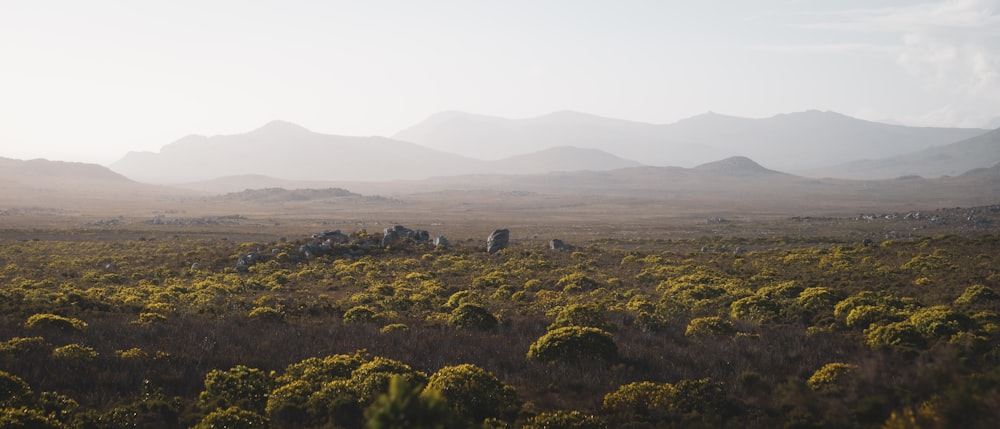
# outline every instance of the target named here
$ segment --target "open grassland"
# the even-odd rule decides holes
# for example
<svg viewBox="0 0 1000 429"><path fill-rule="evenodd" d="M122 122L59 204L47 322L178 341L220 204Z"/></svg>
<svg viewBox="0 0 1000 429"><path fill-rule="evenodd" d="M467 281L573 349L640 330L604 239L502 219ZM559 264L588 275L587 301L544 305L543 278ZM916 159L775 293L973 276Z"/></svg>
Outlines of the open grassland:
<svg viewBox="0 0 1000 429"><path fill-rule="evenodd" d="M70 211L11 211L0 217L0 400L3 424L12 427L210 427L227 422L232 427L361 427L399 414L448 427L955 427L996 427L1000 395L1000 312L997 209L992 207L830 217L656 212L602 214L589 203L591 217L560 217L557 210L518 216L478 209L463 218L460 205L434 213L388 200L371 202L380 210L320 211L248 211L238 202L204 212L182 210L100 216ZM453 245L446 248L404 239L381 247L381 229L396 223L448 236ZM351 237L307 258L302 247L322 242L311 234L337 228ZM491 255L484 252L484 237L495 227L511 228L512 247ZM550 238L562 238L576 249L559 253L545 248ZM238 261L252 252L261 256L240 267Z"/></svg>

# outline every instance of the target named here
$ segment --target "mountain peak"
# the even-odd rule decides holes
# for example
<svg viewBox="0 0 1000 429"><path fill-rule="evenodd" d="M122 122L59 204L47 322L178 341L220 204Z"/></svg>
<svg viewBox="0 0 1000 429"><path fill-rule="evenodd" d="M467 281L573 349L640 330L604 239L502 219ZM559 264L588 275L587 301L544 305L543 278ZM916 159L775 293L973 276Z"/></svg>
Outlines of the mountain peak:
<svg viewBox="0 0 1000 429"><path fill-rule="evenodd" d="M291 122L280 120L272 120L266 124L252 131L253 134L279 134L302 133L307 133L311 131L297 124Z"/></svg>
<svg viewBox="0 0 1000 429"><path fill-rule="evenodd" d="M694 167L695 170L729 176L746 176L775 173L775 171L767 169L746 156L734 156L717 161L707 163Z"/></svg>

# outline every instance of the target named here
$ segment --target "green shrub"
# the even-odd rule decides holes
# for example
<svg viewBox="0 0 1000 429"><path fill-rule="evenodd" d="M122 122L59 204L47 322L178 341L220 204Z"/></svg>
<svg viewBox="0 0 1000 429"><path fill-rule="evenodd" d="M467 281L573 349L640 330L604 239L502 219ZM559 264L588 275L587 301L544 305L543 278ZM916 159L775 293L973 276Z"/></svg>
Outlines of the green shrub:
<svg viewBox="0 0 1000 429"><path fill-rule="evenodd" d="M673 384L674 393L670 405L670 410L673 415L684 419L699 422L699 426L722 426L721 421L733 415L737 410L736 404L731 403L726 396L723 383L707 378L700 379L685 379ZM695 426L693 423L685 426Z"/></svg>
<svg viewBox="0 0 1000 429"><path fill-rule="evenodd" d="M599 285L597 281L581 273L573 273L562 276L557 282L557 286L566 292L573 292L588 291L596 289Z"/></svg>
<svg viewBox="0 0 1000 429"><path fill-rule="evenodd" d="M0 370L0 408L16 408L25 406L31 403L33 398L33 394L29 386L24 380L17 376Z"/></svg>
<svg viewBox="0 0 1000 429"><path fill-rule="evenodd" d="M846 386L847 379L859 368L855 365L844 363L828 363L812 374L807 381L807 385L813 390L828 393L838 393L843 391Z"/></svg>
<svg viewBox="0 0 1000 429"><path fill-rule="evenodd" d="M522 429L605 429L609 426L598 416L582 413L578 411L568 411L560 410L552 412L544 412L532 417L528 418Z"/></svg>
<svg viewBox="0 0 1000 429"><path fill-rule="evenodd" d="M462 303L459 307L452 311L448 321L449 325L459 329L469 328L470 329L487 330L494 329L498 324L498 319L484 307L478 304L470 303Z"/></svg>
<svg viewBox="0 0 1000 429"><path fill-rule="evenodd" d="M824 287L812 287L802 290L797 299L797 303L805 310L811 312L823 312L832 311L839 300L838 295L831 289Z"/></svg>
<svg viewBox="0 0 1000 429"><path fill-rule="evenodd" d="M287 384L301 379L311 384L315 390L327 383L337 380L347 379L351 377L352 373L362 365L367 359L359 352L352 355L342 354L333 355L322 358L311 357L297 363L288 365L282 375L278 376L274 381L280 385Z"/></svg>
<svg viewBox="0 0 1000 429"><path fill-rule="evenodd" d="M282 311L273 307L267 306L263 306L261 307L256 307L249 312L248 316L250 319L268 323L274 323L283 322L285 318L285 313Z"/></svg>
<svg viewBox="0 0 1000 429"><path fill-rule="evenodd" d="M380 395L386 392L389 385L389 380L394 376L402 377L409 385L424 385L427 380L426 374L412 369L409 365L398 361L381 357L375 357L371 361L364 363L352 372L350 380L352 386L357 393L361 404L370 404Z"/></svg>
<svg viewBox="0 0 1000 429"><path fill-rule="evenodd" d="M410 332L410 329L408 325L401 323L394 323L383 326L380 330L380 334L404 334Z"/></svg>
<svg viewBox="0 0 1000 429"><path fill-rule="evenodd" d="M39 410L24 408L9 408L5 409L0 409L0 428L9 429L67 429L67 427L57 420L45 414Z"/></svg>
<svg viewBox="0 0 1000 429"><path fill-rule="evenodd" d="M76 331L83 332L87 330L88 324L78 319L60 316L55 314L45 313L41 314L35 314L29 317L25 323L25 327L29 329L37 328L38 329L48 329L64 331Z"/></svg>
<svg viewBox="0 0 1000 429"><path fill-rule="evenodd" d="M159 313L151 312L144 312L139 314L139 317L135 320L130 323L142 326L147 326L164 323L168 320L167 317Z"/></svg>
<svg viewBox="0 0 1000 429"><path fill-rule="evenodd" d="M1000 294L988 287L983 285L973 285L965 289L959 297L955 299L954 304L957 306L970 306L978 304L988 304L1000 300Z"/></svg>
<svg viewBox="0 0 1000 429"><path fill-rule="evenodd" d="M715 316L710 317L704 317L692 319L686 328L685 335L689 337L699 338L712 337L729 337L736 334L736 329L731 321Z"/></svg>
<svg viewBox="0 0 1000 429"><path fill-rule="evenodd" d="M79 408L79 403L71 398L55 392L42 392L39 396L37 403L38 408L46 415L59 421L65 423L69 421L72 414L76 412Z"/></svg>
<svg viewBox="0 0 1000 429"><path fill-rule="evenodd" d="M91 347L75 344L71 344L56 348L52 352L52 356L59 359L78 362L85 362L93 360L98 356L98 352Z"/></svg>
<svg viewBox="0 0 1000 429"><path fill-rule="evenodd" d="M363 419L363 411L359 396L349 380L337 380L324 384L321 389L310 396L307 403L307 409L312 422L318 425L330 424L336 427L345 427L349 428L360 427Z"/></svg>
<svg viewBox="0 0 1000 429"><path fill-rule="evenodd" d="M453 310L465 303L474 303L478 304L482 301L478 293L467 290L462 290L452 294L446 302L445 307L448 309Z"/></svg>
<svg viewBox="0 0 1000 429"><path fill-rule="evenodd" d="M364 412L366 422L365 427L371 429L420 428L439 428L446 429L463 427L454 422L446 401L435 390L425 391L422 384L415 384L404 377L394 375L386 381L387 386L386 393L382 394Z"/></svg>
<svg viewBox="0 0 1000 429"><path fill-rule="evenodd" d="M297 380L281 386L273 390L267 397L266 410L267 415L275 422L287 426L302 426L308 421L308 400L315 391L314 386L303 380Z"/></svg>
<svg viewBox="0 0 1000 429"><path fill-rule="evenodd" d="M769 322L775 319L780 315L782 308L779 302L772 298L762 296L754 295L739 299L731 304L730 309L730 315L733 319L750 321L760 323L764 323Z"/></svg>
<svg viewBox="0 0 1000 429"><path fill-rule="evenodd" d="M430 377L425 390L429 391L433 390L438 391L447 402L452 411L466 421L478 424L488 418L499 418L516 413L518 406L516 394L513 389L499 380L492 374L472 364L463 364L441 368Z"/></svg>
<svg viewBox="0 0 1000 429"><path fill-rule="evenodd" d="M365 306L357 306L346 311L343 316L343 320L345 324L368 323L374 322L376 317L376 312L370 308Z"/></svg>
<svg viewBox="0 0 1000 429"><path fill-rule="evenodd" d="M917 310L910 315L907 320L926 339L931 340L948 337L971 328L973 324L971 319L963 314L957 313L947 306L938 306L928 307Z"/></svg>
<svg viewBox="0 0 1000 429"><path fill-rule="evenodd" d="M200 394L199 398L202 403L210 407L217 408L237 407L259 413L265 412L269 393L272 380L269 375L260 369L238 365L228 370L213 370L206 375L204 383L205 388Z"/></svg>
<svg viewBox="0 0 1000 429"><path fill-rule="evenodd" d="M49 355L54 347L42 337L15 337L0 343L0 353L22 358L35 355Z"/></svg>
<svg viewBox="0 0 1000 429"><path fill-rule="evenodd" d="M650 417L656 414L662 415L667 412L674 390L670 384L645 381L641 382L635 382L620 386L616 391L605 395L603 402L603 408L607 411L626 416L636 416Z"/></svg>
<svg viewBox="0 0 1000 429"><path fill-rule="evenodd" d="M853 328L867 328L874 324L882 324L900 321L901 318L896 310L885 306L877 305L861 305L852 309L848 314L845 320L846 326Z"/></svg>
<svg viewBox="0 0 1000 429"><path fill-rule="evenodd" d="M119 359L128 360L143 360L149 358L149 354L145 351L140 348L133 348L125 350L116 350L116 355Z"/></svg>
<svg viewBox="0 0 1000 429"><path fill-rule="evenodd" d="M219 409L212 412L205 416L193 429L265 429L270 427L269 421L264 417L257 413L235 407L230 407L225 409Z"/></svg>
<svg viewBox="0 0 1000 429"><path fill-rule="evenodd" d="M609 330L610 326L605 317L603 309L599 306L594 304L570 304L561 308L557 314L553 323L549 325L548 330L562 327L573 326L590 327L605 330Z"/></svg>
<svg viewBox="0 0 1000 429"><path fill-rule="evenodd" d="M907 322L896 322L881 326L874 326L866 331L866 341L868 345L874 348L887 347L896 349L901 351L910 352L926 348L926 342L920 332L911 324Z"/></svg>
<svg viewBox="0 0 1000 429"><path fill-rule="evenodd" d="M528 360L536 360L544 362L558 362L579 363L585 361L610 361L617 358L617 347L612 338L611 334L597 328L572 326L553 329L541 337L530 346L527 356Z"/></svg>

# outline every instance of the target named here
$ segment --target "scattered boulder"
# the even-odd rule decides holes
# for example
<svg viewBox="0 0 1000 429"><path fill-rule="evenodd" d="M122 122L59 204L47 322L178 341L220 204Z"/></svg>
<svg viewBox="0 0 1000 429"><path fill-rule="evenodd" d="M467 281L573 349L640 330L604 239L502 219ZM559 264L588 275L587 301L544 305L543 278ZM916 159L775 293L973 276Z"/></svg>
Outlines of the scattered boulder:
<svg viewBox="0 0 1000 429"><path fill-rule="evenodd" d="M349 237L341 232L340 230L327 230L322 232L311 235L314 239L326 239L330 241L335 242L338 244L342 244L348 241Z"/></svg>
<svg viewBox="0 0 1000 429"><path fill-rule="evenodd" d="M396 238L396 235L393 229L386 228L382 239L381 246L386 247L390 245Z"/></svg>
<svg viewBox="0 0 1000 429"><path fill-rule="evenodd" d="M492 254L509 246L509 229L497 229L490 234L487 240L487 253Z"/></svg>
<svg viewBox="0 0 1000 429"><path fill-rule="evenodd" d="M247 272L250 266L254 265L261 261L262 257L259 251L255 250L240 256L237 261L236 267L238 272Z"/></svg>
<svg viewBox="0 0 1000 429"><path fill-rule="evenodd" d="M559 239L552 239L549 243L549 249L557 251L570 251L574 250L574 246L568 245L563 241Z"/></svg>
<svg viewBox="0 0 1000 429"><path fill-rule="evenodd" d="M439 247L450 247L451 243L443 236L437 236L433 241L434 246Z"/></svg>

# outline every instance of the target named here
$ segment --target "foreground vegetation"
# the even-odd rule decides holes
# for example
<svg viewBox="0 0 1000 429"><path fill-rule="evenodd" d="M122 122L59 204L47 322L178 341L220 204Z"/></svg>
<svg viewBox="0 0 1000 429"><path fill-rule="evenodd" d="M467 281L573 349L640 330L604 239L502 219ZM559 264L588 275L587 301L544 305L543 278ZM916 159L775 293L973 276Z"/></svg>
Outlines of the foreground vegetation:
<svg viewBox="0 0 1000 429"><path fill-rule="evenodd" d="M576 428L629 427L998 427L1000 418L1000 353L999 236L948 236L868 243L823 239L715 239L597 244L568 253L515 247L490 255L475 245L441 248L404 241L362 252L348 247L307 259L300 256L302 241L240 244L217 238L181 237L103 241L0 240L0 427L146 428L199 427L475 427ZM245 269L236 269L239 258L256 249L263 257Z"/></svg>

